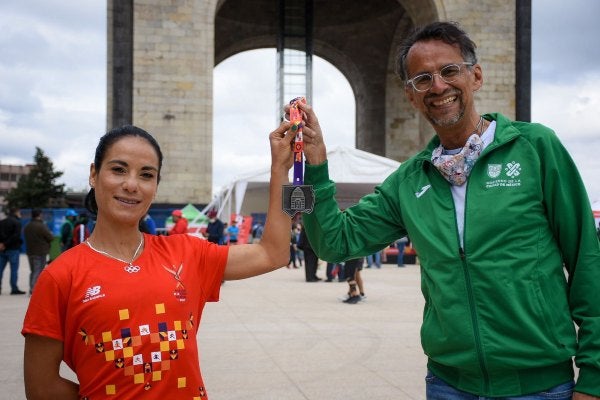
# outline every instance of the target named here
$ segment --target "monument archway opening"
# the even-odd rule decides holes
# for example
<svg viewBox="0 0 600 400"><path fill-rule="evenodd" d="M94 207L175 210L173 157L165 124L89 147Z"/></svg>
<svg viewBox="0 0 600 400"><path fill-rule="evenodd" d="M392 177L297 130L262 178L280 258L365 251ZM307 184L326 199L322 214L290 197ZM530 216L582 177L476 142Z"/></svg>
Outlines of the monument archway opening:
<svg viewBox="0 0 600 400"><path fill-rule="evenodd" d="M214 67L213 79L214 84L213 97L214 110L213 119L213 193L217 193L222 185L226 184L245 172L268 167L270 160L268 134L278 126L282 111L277 109L276 100L276 50L272 47L241 52L229 57ZM313 104L318 114L328 148L339 145L356 148L355 99L349 83L342 73L332 64L317 56L313 56Z"/></svg>

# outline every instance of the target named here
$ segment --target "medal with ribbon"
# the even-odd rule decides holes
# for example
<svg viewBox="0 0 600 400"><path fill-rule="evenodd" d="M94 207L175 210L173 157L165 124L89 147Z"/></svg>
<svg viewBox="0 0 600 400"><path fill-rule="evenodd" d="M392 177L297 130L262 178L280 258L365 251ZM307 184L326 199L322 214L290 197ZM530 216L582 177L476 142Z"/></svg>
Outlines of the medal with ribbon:
<svg viewBox="0 0 600 400"><path fill-rule="evenodd" d="M302 111L297 107L299 102L306 103L305 97L298 97L290 101L289 119L292 124L291 130L296 134L293 144L294 159L293 170L293 181L292 185L283 185L282 204L282 210L292 217L298 212L311 213L314 206L314 191L312 185L304 185L303 179L304 165L302 126Z"/></svg>

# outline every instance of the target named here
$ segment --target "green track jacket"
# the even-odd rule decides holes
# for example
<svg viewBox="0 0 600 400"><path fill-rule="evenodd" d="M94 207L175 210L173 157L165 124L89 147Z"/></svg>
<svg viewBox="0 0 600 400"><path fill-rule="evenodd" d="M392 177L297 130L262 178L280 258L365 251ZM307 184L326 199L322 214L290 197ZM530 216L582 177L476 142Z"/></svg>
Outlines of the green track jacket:
<svg viewBox="0 0 600 400"><path fill-rule="evenodd" d="M500 114L488 114L483 117L497 122L494 141L482 152L469 177L465 202L464 245L461 249L450 185L430 162L432 150L440 144L435 136L427 148L404 163L370 194L362 198L360 202L342 212L335 201L335 186L328 176L327 163L306 166L305 183L315 186L315 206L313 212L303 216L309 239L319 257L328 261L340 261L374 253L408 233L420 259L423 295L426 300L420 339L432 372L459 389L482 396L516 396L541 391L573 379L572 356L580 369L576 390L600 397L600 247L587 194L575 165L553 131L539 124L515 122Z"/></svg>

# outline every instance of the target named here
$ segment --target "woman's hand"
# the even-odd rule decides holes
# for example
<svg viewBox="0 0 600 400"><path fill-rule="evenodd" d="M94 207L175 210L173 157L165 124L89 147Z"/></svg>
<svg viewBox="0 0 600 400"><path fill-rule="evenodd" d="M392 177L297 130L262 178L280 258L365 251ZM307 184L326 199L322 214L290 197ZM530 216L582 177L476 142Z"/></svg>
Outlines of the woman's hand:
<svg viewBox="0 0 600 400"><path fill-rule="evenodd" d="M285 169L286 173L289 171L293 164L293 143L295 136L295 132L289 131L292 125L290 122L283 121L277 129L270 133L269 137L271 152L272 164L271 162L272 169Z"/></svg>

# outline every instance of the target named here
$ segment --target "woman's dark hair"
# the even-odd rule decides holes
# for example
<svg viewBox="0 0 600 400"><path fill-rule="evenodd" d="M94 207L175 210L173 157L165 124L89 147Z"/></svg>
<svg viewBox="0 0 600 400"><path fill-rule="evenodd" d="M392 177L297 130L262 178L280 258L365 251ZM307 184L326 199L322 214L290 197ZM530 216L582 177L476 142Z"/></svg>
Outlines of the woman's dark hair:
<svg viewBox="0 0 600 400"><path fill-rule="evenodd" d="M122 138L130 136L135 137L137 136L147 140L154 149L158 157L158 174L157 181L160 182L160 172L162 167L163 155L158 143L151 134L141 128L131 125L125 125L111 130L101 137L95 151L94 164L96 171L99 171L109 148L115 143L122 139ZM84 204L87 210L96 216L98 210L95 195L95 189L92 187L86 196Z"/></svg>
<svg viewBox="0 0 600 400"><path fill-rule="evenodd" d="M464 61L474 64L477 64L476 50L476 45L458 25L456 22L435 22L423 27L417 28L405 39L400 47L396 62L396 71L402 80L407 80L406 59L410 49L416 42L431 40L440 40L451 45L458 45L460 49Z"/></svg>

